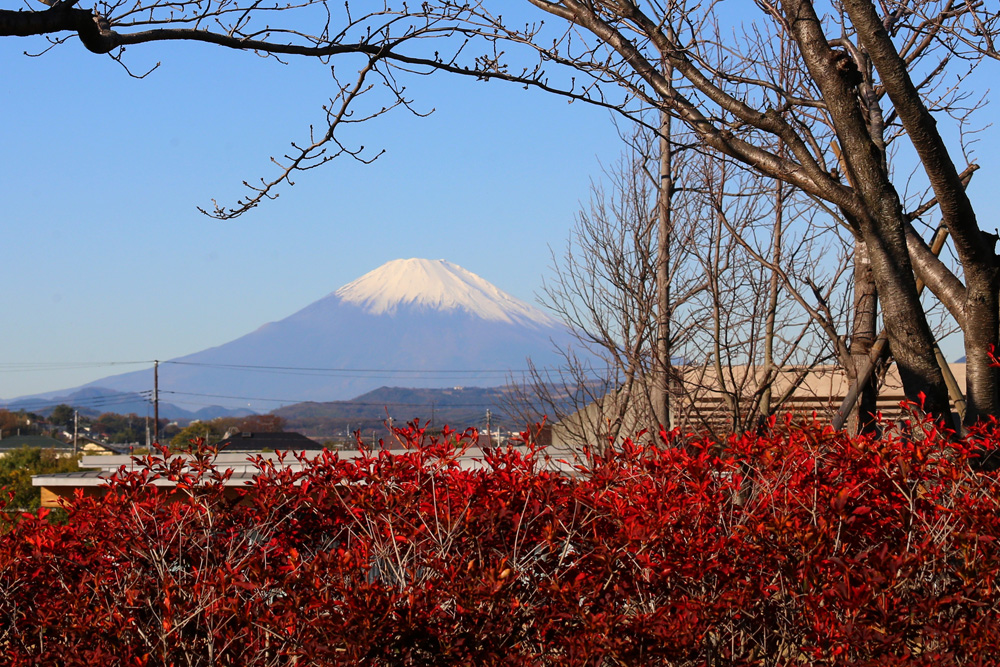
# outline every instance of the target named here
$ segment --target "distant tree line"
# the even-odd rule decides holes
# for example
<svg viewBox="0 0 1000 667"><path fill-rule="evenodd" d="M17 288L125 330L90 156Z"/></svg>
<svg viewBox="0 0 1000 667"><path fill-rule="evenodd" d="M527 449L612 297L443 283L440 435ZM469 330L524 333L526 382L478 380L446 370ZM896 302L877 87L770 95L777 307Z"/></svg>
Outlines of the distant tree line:
<svg viewBox="0 0 1000 667"><path fill-rule="evenodd" d="M35 475L71 472L79 470L78 457L66 456L58 456L53 450L30 447L22 447L9 452L0 459L0 503L6 503L7 512L34 512L40 507L40 490L32 485L32 478Z"/></svg>
<svg viewBox="0 0 1000 667"><path fill-rule="evenodd" d="M111 412L102 413L95 418L76 411L70 404L60 404L53 409L48 419L49 423L59 431L72 434L74 427L74 419L78 420L76 426L80 433L113 444L146 443L148 426L149 434L153 432L153 420L147 416L134 413L122 414ZM162 439L172 437L180 430L179 426L164 419L159 419L159 431Z"/></svg>
<svg viewBox="0 0 1000 667"><path fill-rule="evenodd" d="M188 448L201 439L208 445L214 445L231 435L242 432L283 432L287 421L282 417L270 414L242 417L222 417L207 421L195 421L177 432L169 441L172 448Z"/></svg>
<svg viewBox="0 0 1000 667"><path fill-rule="evenodd" d="M37 414L24 411L11 411L7 409L0 409L0 438L18 434L29 435L35 435L40 434L38 430L44 419Z"/></svg>

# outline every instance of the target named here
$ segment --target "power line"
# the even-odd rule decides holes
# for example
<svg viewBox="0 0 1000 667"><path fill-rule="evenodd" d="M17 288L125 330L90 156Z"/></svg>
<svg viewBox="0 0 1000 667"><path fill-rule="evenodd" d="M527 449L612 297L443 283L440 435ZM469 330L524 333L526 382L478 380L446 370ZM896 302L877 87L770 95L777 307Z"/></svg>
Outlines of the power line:
<svg viewBox="0 0 1000 667"><path fill-rule="evenodd" d="M144 365L154 363L150 361L100 361L98 362L0 362L0 373L27 372L60 371L128 365Z"/></svg>
<svg viewBox="0 0 1000 667"><path fill-rule="evenodd" d="M423 402L408 402L394 401L366 402L349 400L319 401L296 399L283 399L239 396L197 393L166 390L161 390L160 394L167 394L211 398L222 398L236 400L259 401L282 403L328 403L349 406L374 406L378 407L389 406L403 406L426 407L433 404L444 408L459 407L485 407L492 406L494 402L466 403L441 403L439 399Z"/></svg>
<svg viewBox="0 0 1000 667"><path fill-rule="evenodd" d="M212 398L219 398L237 400L274 402L279 403L294 403L303 402L302 399L289 399L267 398L239 396L211 394L168 390L161 390L160 394L166 394Z"/></svg>
<svg viewBox="0 0 1000 667"><path fill-rule="evenodd" d="M451 377L464 381L494 377L509 378L514 375L531 373L533 369L421 369L361 368L257 365L251 364L221 364L187 361L171 361L139 360L141 361L59 362L0 362L0 373L51 371L61 371L103 367L168 364L241 371L313 376L320 375L364 379L383 379L432 377L440 380ZM68 402L78 407L95 409L120 405L138 400L155 403L151 389L137 392L89 397L64 397L60 400L41 401L28 399L18 404L0 402L0 406L10 410L45 410ZM308 402L331 403L346 406L371 407L402 406L423 407L432 406L438 401L417 403L412 402L322 401L310 401L299 398L294 399L236 396L163 390L163 393L182 396L289 404ZM472 408L489 407L490 403L437 403L443 407L465 407ZM192 401L185 401L189 404L199 404Z"/></svg>
<svg viewBox="0 0 1000 667"><path fill-rule="evenodd" d="M318 373L390 373L396 375L460 375L524 373L531 372L529 368L517 369L404 369L382 368L352 368L318 367L277 366L259 365L225 364L217 364L196 362L164 361L160 364L170 364L241 370L270 371L279 372L284 371Z"/></svg>
<svg viewBox="0 0 1000 667"><path fill-rule="evenodd" d="M74 407L81 408L99 408L125 404L138 401L149 402L148 392L137 392L132 394L122 394L75 398L65 397L61 400L41 401L27 401L20 403L0 403L0 408L15 412L21 410L28 411L43 410L65 404L70 404Z"/></svg>
<svg viewBox="0 0 1000 667"><path fill-rule="evenodd" d="M163 361L170 364L241 369L280 370L327 372L381 372L433 374L438 373L484 373L507 372L509 369L454 369L450 370L410 369L364 368L309 367L232 364L215 364L196 362L170 361Z"/></svg>
<svg viewBox="0 0 1000 667"><path fill-rule="evenodd" d="M420 376L424 375L439 376L503 375L532 372L530 368L457 369L369 368L290 366L239 364L227 364L181 361L161 361L160 364L166 364L235 370L283 373L328 374L342 375L361 374L380 374L359 376L360 377L380 377L404 375ZM156 360L134 361L66 362L0 362L0 372L24 372L73 370L114 366L135 365L154 365ZM544 368L537 368L533 370L547 370Z"/></svg>

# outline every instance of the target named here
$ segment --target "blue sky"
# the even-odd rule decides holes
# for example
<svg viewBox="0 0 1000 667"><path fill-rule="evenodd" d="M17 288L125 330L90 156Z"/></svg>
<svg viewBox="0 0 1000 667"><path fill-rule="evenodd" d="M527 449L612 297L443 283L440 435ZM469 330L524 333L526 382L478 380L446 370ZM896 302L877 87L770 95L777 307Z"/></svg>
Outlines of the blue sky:
<svg viewBox="0 0 1000 667"><path fill-rule="evenodd" d="M268 159L305 137L332 89L329 71L318 63L298 61L286 66L248 54L195 45L174 44L129 50L128 63L138 72L159 60L163 65L143 81L132 79L113 61L87 53L74 41L37 59L21 55L39 42L9 39L0 42L4 103L0 108L0 195L3 201L4 259L0 266L0 306L4 315L0 362L92 362L167 359L217 345L286 316L388 260L405 257L445 258L469 269L520 298L533 302L550 259L548 246L562 247L580 202L587 199L590 179L621 150L608 113L514 87L440 77L420 78L409 85L419 109L436 111L427 119L396 112L358 130L359 142L387 149L373 166L342 159L296 178L296 186L242 218L227 223L209 219L195 209L216 199L232 203L243 191L240 182L274 174ZM124 369L0 371L0 398L70 387Z"/></svg>
<svg viewBox="0 0 1000 667"><path fill-rule="evenodd" d="M5 398L74 386L127 368L90 367L13 372L4 364L62 362L89 363L173 358L225 342L292 313L388 260L407 257L444 258L467 268L521 299L533 301L550 263L549 246L561 248L592 180L622 149L608 112L516 87L440 76L418 78L407 83L419 110L435 112L427 119L396 112L354 130L358 143L386 149L386 154L370 167L345 158L296 178L297 185L239 220L220 222L201 215L195 207L235 201L243 192L241 182L275 174L268 157L282 154L293 140L304 140L332 89L328 68L314 61L292 61L290 65L208 46L175 44L135 47L125 57L135 72L162 61L161 67L144 80L131 79L115 61L90 54L74 41L35 59L21 54L45 45L31 39L0 39L4 104L0 106L0 189L3 237L0 301L5 323L0 334L0 397ZM995 176L1000 168L1000 136L992 127L975 149L982 168L974 181L973 194L985 229L997 212ZM949 359L962 355L958 338L943 345ZM977 75L983 93L996 67ZM997 112L988 110L979 121L990 122Z"/></svg>

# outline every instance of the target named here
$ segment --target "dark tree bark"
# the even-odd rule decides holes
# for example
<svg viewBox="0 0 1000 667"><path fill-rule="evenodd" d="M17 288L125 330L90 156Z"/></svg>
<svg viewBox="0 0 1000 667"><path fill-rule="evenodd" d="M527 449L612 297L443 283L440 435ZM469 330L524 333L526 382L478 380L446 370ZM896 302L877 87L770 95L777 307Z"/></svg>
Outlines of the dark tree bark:
<svg viewBox="0 0 1000 667"><path fill-rule="evenodd" d="M850 351L853 365L852 380L861 383L864 370L871 361L872 348L877 336L878 295L873 277L866 247L863 242L856 241L854 263L854 317L851 335ZM873 433L877 431L877 404L878 390L876 374L868 374L868 378L860 387L854 418L853 430L857 433Z"/></svg>
<svg viewBox="0 0 1000 667"><path fill-rule="evenodd" d="M942 218L954 240L965 273L965 342L967 358L967 423L974 423L986 415L1000 415L997 369L991 367L987 352L996 344L1000 330L1000 277L994 245L996 239L982 233L977 222L976 214L957 169L931 115L912 80L905 62L900 56L873 5L865 0L846 0L844 5L858 33L859 40L866 49L919 157L935 194Z"/></svg>
<svg viewBox="0 0 1000 667"><path fill-rule="evenodd" d="M672 136L670 115L663 113L661 117L659 143L659 180L657 196L657 244L656 267L657 293L656 324L657 328L653 376L654 394L652 402L654 414L658 423L667 430L672 429L671 408L672 352L671 331L673 304L671 296L671 252L674 241L673 216L673 197L674 193ZM668 65L667 78L671 76Z"/></svg>
<svg viewBox="0 0 1000 667"><path fill-rule="evenodd" d="M897 192L883 166L880 153L870 133L858 100L857 82L852 82L845 71L849 56L833 49L811 2L803 0L784 0L782 6L792 34L800 49L806 65L827 104L850 177L864 206L856 217L862 239L868 250L874 281L883 306L891 351L896 360L907 397L922 402L925 410L939 420L946 421L950 412L946 383L934 356L934 340L917 294L916 283L906 244L904 214Z"/></svg>

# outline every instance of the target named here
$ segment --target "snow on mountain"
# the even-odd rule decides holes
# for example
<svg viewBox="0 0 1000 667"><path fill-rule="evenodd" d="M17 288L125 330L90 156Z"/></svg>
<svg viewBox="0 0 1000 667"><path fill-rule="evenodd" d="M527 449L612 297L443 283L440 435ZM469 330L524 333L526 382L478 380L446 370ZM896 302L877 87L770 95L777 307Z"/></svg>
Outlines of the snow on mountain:
<svg viewBox="0 0 1000 667"><path fill-rule="evenodd" d="M559 322L463 268L443 260L406 259L389 262L281 320L267 324L231 342L159 364L160 399L193 410L209 405L265 411L293 402L347 400L382 386L419 388L501 385L527 368L527 358L539 369L562 363L557 348L573 341L569 330ZM88 385L126 393L152 389L152 369L103 378Z"/></svg>
<svg viewBox="0 0 1000 667"><path fill-rule="evenodd" d="M344 302L358 305L366 312L373 315L393 315L402 305L441 311L463 310L486 320L550 327L558 326L557 322L539 309L504 292L477 275L445 260L431 260L412 258L391 261L340 288L332 294Z"/></svg>

